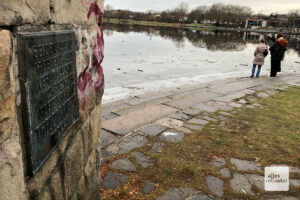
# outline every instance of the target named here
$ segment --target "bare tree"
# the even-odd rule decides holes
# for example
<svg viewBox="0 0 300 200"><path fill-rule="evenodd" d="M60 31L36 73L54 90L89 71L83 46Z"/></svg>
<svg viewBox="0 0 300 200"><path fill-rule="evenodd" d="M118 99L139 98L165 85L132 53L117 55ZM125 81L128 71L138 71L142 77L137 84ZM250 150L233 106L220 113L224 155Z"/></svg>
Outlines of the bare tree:
<svg viewBox="0 0 300 200"><path fill-rule="evenodd" d="M295 26L295 22L296 18L299 18L300 16L300 9L296 10L290 10L287 16L288 16L288 24L287 22L288 28L289 26L292 30Z"/></svg>
<svg viewBox="0 0 300 200"><path fill-rule="evenodd" d="M110 20L113 16L113 7L111 5L107 4L104 9L104 18L107 18L108 19L108 23L110 23Z"/></svg>
<svg viewBox="0 0 300 200"><path fill-rule="evenodd" d="M175 8L175 11L178 15L179 18L179 22L184 23L186 15L187 15L188 11L188 7L189 7L188 3L182 2Z"/></svg>

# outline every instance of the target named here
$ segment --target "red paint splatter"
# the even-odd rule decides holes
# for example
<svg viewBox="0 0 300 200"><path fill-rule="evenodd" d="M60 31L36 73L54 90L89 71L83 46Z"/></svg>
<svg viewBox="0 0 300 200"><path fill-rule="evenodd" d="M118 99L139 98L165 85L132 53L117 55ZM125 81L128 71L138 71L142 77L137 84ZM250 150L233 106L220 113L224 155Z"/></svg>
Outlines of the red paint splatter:
<svg viewBox="0 0 300 200"><path fill-rule="evenodd" d="M97 4L96 2L90 4L90 7L87 16L89 20L93 12L94 13L97 19L97 23L99 28L99 32L97 33L96 42L94 45L94 53L93 60L92 69L87 68L79 75L78 80L78 88L80 92L82 95L81 104L82 110L85 110L86 105L87 101L87 92L88 86L94 89L95 89L96 92L100 89L104 87L104 76L103 69L101 65L102 62L104 57L104 43L102 23L102 18L103 14L100 8Z"/></svg>

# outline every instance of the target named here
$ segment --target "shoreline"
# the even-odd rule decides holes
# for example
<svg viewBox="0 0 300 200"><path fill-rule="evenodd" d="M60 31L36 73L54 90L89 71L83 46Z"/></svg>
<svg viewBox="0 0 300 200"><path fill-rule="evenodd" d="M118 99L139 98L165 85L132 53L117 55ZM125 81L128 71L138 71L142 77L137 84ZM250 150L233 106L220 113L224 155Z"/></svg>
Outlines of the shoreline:
<svg viewBox="0 0 300 200"><path fill-rule="evenodd" d="M184 29L196 30L216 31L214 30L224 31L236 31L243 32L264 33L276 33L280 32L284 34L296 35L300 35L300 32L293 32L285 30L279 29L281 30L267 29L254 29L256 30L250 29L241 28L223 27L217 27L212 24L190 24L170 23L163 22L147 21L143 21L125 20L121 20L113 18L109 20L108 18L104 18L103 21L104 24L112 24L133 25L147 26L160 27L180 28Z"/></svg>

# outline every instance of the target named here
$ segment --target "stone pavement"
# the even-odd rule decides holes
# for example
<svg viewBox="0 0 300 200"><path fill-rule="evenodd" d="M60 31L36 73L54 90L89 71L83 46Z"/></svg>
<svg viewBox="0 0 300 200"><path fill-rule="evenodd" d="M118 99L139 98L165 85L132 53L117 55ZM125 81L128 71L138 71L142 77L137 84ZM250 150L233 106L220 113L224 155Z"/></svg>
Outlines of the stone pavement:
<svg viewBox="0 0 300 200"><path fill-rule="evenodd" d="M151 152L162 152L166 146L165 143L172 142L180 143L184 136L194 130L200 131L209 121L220 121L220 126L224 126L226 117L231 114L227 111L244 106L250 108L254 108L261 105L251 101L261 98L265 98L272 94L285 89L290 85L296 85L300 86L300 74L294 73L292 74L285 74L275 78L265 77L251 79L249 78L230 79L202 85L198 85L190 87L184 87L137 96L109 104L103 105L102 132L100 137L101 143L101 165L103 165L107 159L133 151L136 148L146 145L149 141L147 137L157 137L162 141L153 144ZM222 179L230 179L230 186L234 192L252 195L255 195L255 191L264 190L263 177L259 175L262 171L255 161L241 160L231 157L230 162L234 169L224 168L226 161L222 158L218 158L212 162L211 165L220 169L221 177L207 176L205 179L210 194L205 194L192 188L172 188L156 200L171 200L222 199L224 191L224 182ZM103 185L104 189L111 189L126 183L128 171L138 173L133 163L128 158L125 158L114 161L111 165L111 170L105 178ZM145 168L152 167L151 159L139 152L135 151L131 153L136 163ZM146 179L142 191L145 195L155 189L155 184ZM273 196L269 195L262 198L265 199L297 199L297 198L277 195ZM221 111L217 119L212 118L208 115L217 111ZM291 184L296 187L300 187L300 180L292 180ZM124 174L115 173L113 169L122 170ZM253 186L259 190L252 191Z"/></svg>

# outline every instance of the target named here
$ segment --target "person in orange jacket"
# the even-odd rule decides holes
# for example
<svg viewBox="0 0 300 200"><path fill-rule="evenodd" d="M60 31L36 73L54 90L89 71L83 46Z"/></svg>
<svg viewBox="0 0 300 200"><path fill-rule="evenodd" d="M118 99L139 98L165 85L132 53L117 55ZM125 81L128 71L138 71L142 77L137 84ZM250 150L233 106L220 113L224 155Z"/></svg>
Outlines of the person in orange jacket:
<svg viewBox="0 0 300 200"><path fill-rule="evenodd" d="M270 77L276 77L277 73L281 71L281 61L283 61L286 49L288 42L287 40L283 38L283 35L279 33L274 38L270 33L269 38L274 42L273 44L270 48L271 56L271 70Z"/></svg>

